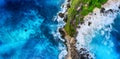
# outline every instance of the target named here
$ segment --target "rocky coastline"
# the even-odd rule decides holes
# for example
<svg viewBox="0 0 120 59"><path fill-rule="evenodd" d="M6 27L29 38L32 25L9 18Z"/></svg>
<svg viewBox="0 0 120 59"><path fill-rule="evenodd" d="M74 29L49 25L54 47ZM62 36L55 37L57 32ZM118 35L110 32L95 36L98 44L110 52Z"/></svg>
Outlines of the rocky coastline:
<svg viewBox="0 0 120 59"><path fill-rule="evenodd" d="M61 38L65 39L65 46L66 44L68 54L65 56L65 59L81 59L79 55L78 51L77 51L75 46L76 42L75 38L68 35L64 29L65 28L59 28L59 31L61 35ZM67 0L67 3L62 6L65 7L66 5L67 10L63 13L59 12L61 13L58 13L58 16L61 18L63 18L63 21L66 22L67 20L67 11L69 7L70 9L70 6L71 0Z"/></svg>
<svg viewBox="0 0 120 59"><path fill-rule="evenodd" d="M88 58L86 59L90 58L88 59L92 58L90 54L89 55L89 51L86 50L88 49L82 48L78 51L76 47L76 39L77 33L73 34L76 36L72 37L69 35L67 33L64 28L59 28L59 33L60 31L61 37L65 40L65 44L67 48L67 52L68 52L66 56L65 55L65 59L83 59ZM58 15L60 18L63 18L63 21L66 22L67 22L67 17L68 11L67 13L68 8L72 7L70 6L71 0L67 0L67 2L64 6L63 4L64 7L67 6L66 8L67 8L65 12L63 13L60 12ZM79 8L80 11L81 7L80 7L76 8L78 9ZM89 22L89 26L91 23L92 22ZM76 27L79 28L81 27ZM83 24L82 22L81 24Z"/></svg>
<svg viewBox="0 0 120 59"><path fill-rule="evenodd" d="M59 32L60 32L62 38L65 39L65 42L67 49L68 54L66 55L65 59L92 59L91 54L90 56L89 51L86 50L88 49L82 48L78 50L76 47L76 42L77 44L76 39L77 34L76 32L74 37L69 36L65 30L64 28L59 28ZM62 20L65 22L67 22L67 13L69 12L67 12L68 8L72 7L70 6L71 0L67 0L67 4L63 5L64 6L68 6L66 7L67 9L65 12L66 13L59 13L58 16L65 19ZM105 12L105 8L103 7L101 8L100 9L101 14L102 13L106 13L111 12L111 13L115 11L118 12L115 10L110 9L106 11ZM90 26L92 23L93 22L88 22L88 26ZM82 8L78 7L77 10L80 10ZM82 28L79 26L77 26L77 28ZM84 24L84 22L79 24L82 24L80 25ZM118 8L120 9L120 5ZM89 15L91 14L90 12ZM95 9L94 8L94 10L95 10Z"/></svg>
<svg viewBox="0 0 120 59"><path fill-rule="evenodd" d="M86 59L91 58L88 52L90 51L88 51L84 48L82 48L78 51L76 47L76 39L77 33L75 34L76 36L72 37L68 35L64 28L63 26L63 28L59 28L59 31L61 35L61 39L62 38L66 41L64 42L67 48L67 52L68 52L66 56L65 55L65 59L83 59L88 58ZM65 12L63 14L62 12L58 13L58 16L61 18L63 18L63 21L66 22L67 22L67 15L68 11L67 13L68 8L70 8L70 6L71 0L67 0L67 3L63 5L63 9L66 5L66 9L67 8ZM91 24L91 23L90 22L90 24ZM84 53L83 54L83 52L84 52Z"/></svg>

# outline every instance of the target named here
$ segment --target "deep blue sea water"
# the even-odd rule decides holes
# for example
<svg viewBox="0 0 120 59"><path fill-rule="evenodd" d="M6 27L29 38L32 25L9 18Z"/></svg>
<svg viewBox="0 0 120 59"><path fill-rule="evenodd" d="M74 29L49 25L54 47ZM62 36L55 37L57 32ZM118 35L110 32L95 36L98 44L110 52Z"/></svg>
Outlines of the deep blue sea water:
<svg viewBox="0 0 120 59"><path fill-rule="evenodd" d="M0 59L58 59L58 56L60 52L61 52L59 48L59 44L62 44L59 38L54 38L53 33L57 33L57 29L59 24L58 24L57 20L54 20L57 13L61 10L61 6L64 1L65 0L0 0Z"/></svg>

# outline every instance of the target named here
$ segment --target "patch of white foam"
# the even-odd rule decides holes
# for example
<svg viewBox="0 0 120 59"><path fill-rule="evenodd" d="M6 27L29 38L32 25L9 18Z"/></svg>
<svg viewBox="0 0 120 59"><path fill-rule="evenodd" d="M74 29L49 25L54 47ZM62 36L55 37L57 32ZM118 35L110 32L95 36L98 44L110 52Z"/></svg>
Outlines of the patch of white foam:
<svg viewBox="0 0 120 59"><path fill-rule="evenodd" d="M61 11L58 12L58 14L61 13L65 14L67 10L67 4L70 3L66 0L65 1L61 7ZM63 20L65 18L61 18L60 16L58 16L56 17L58 22L60 23L64 23L62 24L64 27L65 23Z"/></svg>
<svg viewBox="0 0 120 59"><path fill-rule="evenodd" d="M59 57L59 59L65 59L65 55L66 56L68 52L63 48L61 49L64 49L60 52Z"/></svg>
<svg viewBox="0 0 120 59"><path fill-rule="evenodd" d="M105 26L112 24L114 20L116 17L117 13L113 13L109 12L105 14L106 13L100 13L100 9L96 8L95 8L93 12L94 13L92 13L88 15L83 19L85 20L84 24L81 25L80 23L79 26L82 27L77 29L78 33L76 38L77 42L76 46L78 50L81 48L83 48L87 46L88 46L92 39L95 35L94 36L95 31L99 30L103 28L105 28ZM118 6L120 5L120 0L108 0L108 2L102 6L103 8L104 6L105 10L113 9L114 10L118 10ZM91 24L89 27L88 23L91 22ZM104 35L104 32L101 33ZM88 38L90 39L86 39L86 37Z"/></svg>
<svg viewBox="0 0 120 59"><path fill-rule="evenodd" d="M54 21L57 20L58 22L57 28L58 26L57 31L57 33L54 32L52 33L55 39L56 37L60 38L64 43L64 39L61 38L61 33L60 35L59 29L64 27L65 23L63 20L64 18L65 17L61 18L58 14L61 13L65 14L67 9L67 4L68 4L67 0L65 0L62 6L61 5L61 9L58 13L57 12L57 16L55 16Z"/></svg>
<svg viewBox="0 0 120 59"><path fill-rule="evenodd" d="M58 24L57 28L58 26L57 33L56 33L53 34L55 38L56 37L60 38L60 41L61 39L64 43L65 40L61 38L61 35L59 31L59 28L63 28L65 24L66 23L62 20L65 18L61 18L58 14L60 13L64 13L65 15L67 8L67 4L68 4L67 0L65 0L62 6L61 7L61 12L60 10L55 18L56 21L57 19L58 23ZM59 43L59 48L61 51L58 57L60 59L65 59L63 58L67 55L67 51L65 46L60 44Z"/></svg>
<svg viewBox="0 0 120 59"><path fill-rule="evenodd" d="M58 14L61 13L65 14L67 9L67 4L68 4L67 0L65 0L62 6L61 5L61 10L58 12L57 16L55 16L54 20L57 20L58 22L58 26L57 24L58 30L57 28L57 33L53 33L53 35L56 39L56 37L60 38L63 42L65 41L62 37L61 39L61 35L59 31L59 28L63 28L65 24L64 20L63 22L64 16L62 19Z"/></svg>

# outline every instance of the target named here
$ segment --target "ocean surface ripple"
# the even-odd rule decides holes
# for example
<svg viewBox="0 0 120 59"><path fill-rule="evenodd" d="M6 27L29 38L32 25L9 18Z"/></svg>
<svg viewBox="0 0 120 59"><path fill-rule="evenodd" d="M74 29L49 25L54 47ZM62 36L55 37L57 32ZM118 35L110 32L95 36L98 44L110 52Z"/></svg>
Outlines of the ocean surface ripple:
<svg viewBox="0 0 120 59"><path fill-rule="evenodd" d="M62 51L58 48L61 46L63 46L63 44L61 40L57 37L57 31L59 25L57 20L55 20L55 18L57 14L61 9L61 6L64 1L65 0L0 0L0 59L58 59L59 53ZM56 36L54 36L55 34Z"/></svg>

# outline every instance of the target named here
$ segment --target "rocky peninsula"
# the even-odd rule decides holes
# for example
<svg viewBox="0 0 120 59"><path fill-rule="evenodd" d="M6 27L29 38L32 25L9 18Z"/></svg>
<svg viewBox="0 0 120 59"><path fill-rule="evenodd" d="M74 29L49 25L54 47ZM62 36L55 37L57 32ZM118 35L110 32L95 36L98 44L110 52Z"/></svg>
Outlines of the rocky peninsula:
<svg viewBox="0 0 120 59"><path fill-rule="evenodd" d="M65 24L64 28L60 28L59 30L62 35L62 38L66 39L65 40L65 41L67 48L68 53L66 57L66 59L87 59L85 58L90 59L92 59L91 55L89 54L89 50L88 52L85 48L80 48L80 50L77 50L76 47L76 36L78 32L77 33L77 28L81 28L82 27L78 25L81 24L81 25L84 24L85 18L84 20L85 16L89 15L87 14L92 14L92 11L93 13L96 9L96 8L100 9L100 11L101 13L105 11L105 8L102 8L107 4L110 4L107 2L111 2L108 0L98 0L100 1L96 0L69 0L66 2L69 2L65 5L67 6L67 11L63 14L64 13L59 13L59 15L62 19L64 16L64 21L66 22L66 26ZM93 22L88 22L88 26L90 26L92 23ZM109 11L112 12L114 11L110 9ZM82 55L82 52L86 52L84 53ZM104 6L102 6L103 4Z"/></svg>

